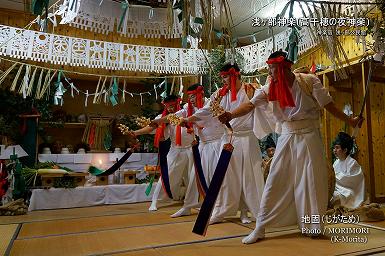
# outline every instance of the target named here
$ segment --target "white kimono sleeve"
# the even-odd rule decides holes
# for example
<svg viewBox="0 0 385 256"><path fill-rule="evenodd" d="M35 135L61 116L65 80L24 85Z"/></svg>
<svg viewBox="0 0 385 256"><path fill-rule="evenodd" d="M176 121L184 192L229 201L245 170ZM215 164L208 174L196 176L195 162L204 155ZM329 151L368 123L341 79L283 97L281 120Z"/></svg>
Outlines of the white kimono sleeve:
<svg viewBox="0 0 385 256"><path fill-rule="evenodd" d="M197 123L197 125L204 126L205 123L207 123L211 122L213 118L217 118L215 117L213 117L213 115L210 109L210 104L214 94L213 94L209 100L206 100L205 105L201 108L196 111L193 115L194 116L200 119Z"/></svg>
<svg viewBox="0 0 385 256"><path fill-rule="evenodd" d="M331 95L330 95L328 90L323 86L319 78L315 76L312 76L313 84L313 89L312 94L315 99L316 99L318 103L322 108L329 103L333 101Z"/></svg>
<svg viewBox="0 0 385 256"><path fill-rule="evenodd" d="M275 130L276 121L273 115L272 104L268 102L266 90L268 90L268 86L264 86L260 89L256 90L253 97L250 101L255 107L253 111L254 111L254 118L253 131L255 135L258 139L261 139L270 133L274 132Z"/></svg>

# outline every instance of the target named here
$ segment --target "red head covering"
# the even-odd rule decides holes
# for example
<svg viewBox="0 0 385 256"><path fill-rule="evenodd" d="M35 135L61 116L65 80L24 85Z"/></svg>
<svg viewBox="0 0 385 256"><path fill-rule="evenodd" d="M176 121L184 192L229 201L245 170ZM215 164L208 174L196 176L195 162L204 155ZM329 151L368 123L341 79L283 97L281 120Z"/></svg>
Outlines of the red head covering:
<svg viewBox="0 0 385 256"><path fill-rule="evenodd" d="M177 98L177 99L166 102L162 102L163 106L164 104L164 109L162 113L162 117L167 116L165 115L169 114L167 110L168 106L173 105L175 106L177 112L178 111L180 110L180 103L181 99L179 98ZM156 131L154 142L154 146L157 147L159 147L159 143L160 139L164 136L165 123L161 123L163 124L159 125ZM181 127L178 125L176 128L176 145L181 145Z"/></svg>
<svg viewBox="0 0 385 256"><path fill-rule="evenodd" d="M190 95L196 95L196 107L199 109L203 107L204 91L204 90L203 86L200 85L194 90L187 91L187 94ZM194 108L189 98L188 97L188 102L187 117L190 117L194 112ZM192 123L188 123L186 127L188 128L188 133L192 133L193 129L193 125Z"/></svg>
<svg viewBox="0 0 385 256"><path fill-rule="evenodd" d="M203 86L198 86L195 90L187 91L187 94L190 95L196 95L196 107L199 109L203 107L203 103L204 91ZM190 99L188 99L188 117L189 117L193 114L194 110L193 112L194 109L191 102L190 103Z"/></svg>
<svg viewBox="0 0 385 256"><path fill-rule="evenodd" d="M295 105L292 95L289 88L287 79L284 76L284 68L290 68L292 64L288 60L287 62L284 56L279 56L279 57L268 59L267 64L277 64L278 68L278 76L277 81L273 81L273 79L272 78L270 82L269 93L269 101L279 101L280 106L282 109L286 107L294 107Z"/></svg>
<svg viewBox="0 0 385 256"><path fill-rule="evenodd" d="M240 72L238 71L236 71L236 69L232 67L228 71L224 71L220 72L220 74L221 76L228 75L230 76L230 85L231 97L231 101L235 101L236 99L237 92L236 91L236 82L237 78L240 74ZM225 84L221 89L219 93L222 96L226 95L229 90L229 85Z"/></svg>

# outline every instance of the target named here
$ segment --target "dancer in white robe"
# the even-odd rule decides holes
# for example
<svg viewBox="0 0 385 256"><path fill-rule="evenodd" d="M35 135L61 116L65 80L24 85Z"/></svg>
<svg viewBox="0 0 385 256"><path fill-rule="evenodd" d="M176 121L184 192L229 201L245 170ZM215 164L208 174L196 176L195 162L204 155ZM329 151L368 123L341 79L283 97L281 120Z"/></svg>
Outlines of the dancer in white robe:
<svg viewBox="0 0 385 256"><path fill-rule="evenodd" d="M178 200L185 196L185 204L190 205L188 204L196 205L198 201L198 195L192 191L188 192L184 195L180 188L184 179L187 184L189 181L189 173L192 168L193 160L191 144L194 139L192 135L188 133L186 128L181 127L181 142L177 141L176 132L177 127L171 124L166 124L162 136L164 140L170 138L171 142L170 150L167 155L167 159L169 174L170 189L174 199ZM182 111L175 112L179 103L176 96L170 96L164 99L165 108L167 108L167 113L174 113L184 118ZM160 178L153 193L152 202L148 211L157 211L157 201L161 192L162 184L161 178ZM131 136L137 136L153 132L156 128L156 126L148 126L146 127L132 132ZM155 119L161 119L160 115Z"/></svg>
<svg viewBox="0 0 385 256"><path fill-rule="evenodd" d="M287 53L278 51L270 55L268 62L271 79L270 84L261 89L257 90L251 102L246 103L229 113L225 113L220 120L225 122L249 113L257 106L258 108L268 104L268 100L273 102L273 114L278 124L281 128L281 135L278 139L277 146L271 165L270 170L263 193L255 229L251 234L242 240L246 244L253 243L265 237L265 227L278 227L298 224L303 233L322 230L322 221L315 223L303 223L303 217L317 215L321 217L325 214L327 206L327 171L320 131L320 107L325 107L329 112L353 126L358 125L362 120L358 118L351 118L347 116L333 104L332 98L316 76L304 74L297 76L291 71L291 61L286 59Z"/></svg>
<svg viewBox="0 0 385 256"><path fill-rule="evenodd" d="M197 121L194 128L200 140L199 145L199 150L201 158L201 162L205 177L207 185L209 186L213 176L221 151L221 139L225 131L223 126L218 119L213 119L209 122L201 121ZM210 101L207 100L206 103Z"/></svg>
<svg viewBox="0 0 385 256"><path fill-rule="evenodd" d="M353 209L357 208L364 202L365 198L365 181L363 172L361 167L356 160L349 155L353 146L353 139L347 134L341 131L334 142L333 152L337 158L333 165L334 170L336 179L335 189L331 201L332 204L337 205L339 204L347 208Z"/></svg>
<svg viewBox="0 0 385 256"><path fill-rule="evenodd" d="M232 120L230 123L234 131L232 135L232 144L234 148L227 171L210 220L210 224L222 222L224 217L236 215L239 208L242 209L247 208L252 214L256 218L259 207L259 203L261 199L264 183L261 167L261 153L258 145L258 141L253 132L254 116L252 112L240 118ZM241 84L240 80L239 69L237 65L226 64L222 69L221 75L226 86L219 90L211 97L215 97L217 93L223 94L220 104L225 110L230 111L236 108L245 102L249 102L249 98L247 94L249 87ZM193 122L203 120L209 122L213 120L212 114L208 104L186 121ZM230 141L230 135L226 132L222 138L221 147Z"/></svg>
<svg viewBox="0 0 385 256"><path fill-rule="evenodd" d="M222 142L221 139L225 131L223 126L217 118L209 118L209 120L203 121L205 120L198 121L193 124L195 134L198 135L200 141L199 146L199 150L203 172L207 185L209 186L215 171L216 166L221 152L221 146ZM198 93L203 91L203 87L197 84L191 86L187 89L187 93L189 96L189 104L197 106L186 115L190 116L195 113L200 111L201 106L197 100L199 96L203 98L203 94ZM178 217L192 214L191 213L191 208L198 207L198 205L184 204L182 208L172 215L172 217ZM191 190L195 189L197 187L195 176L196 178L195 167L193 166L186 194ZM247 215L247 207L242 204L241 213L241 219L242 223L249 223L251 222ZM205 103L209 104L209 100L204 100Z"/></svg>
<svg viewBox="0 0 385 256"><path fill-rule="evenodd" d="M198 203L199 196L195 180L195 176L193 171L193 164L192 143L194 139L193 135L189 133L186 128L182 128L181 138L182 142L180 146L176 145L176 139L175 135L176 125L168 124L166 129L165 136L166 140L169 136L171 140L171 146L167 158L168 165L170 186L173 197L175 196L180 198L182 196L180 193L180 189L182 185L182 182L185 182L186 189L185 193L184 202L184 207L191 208L197 205ZM184 109L176 112L175 115L182 117L186 117ZM178 216L171 215L171 217L176 217Z"/></svg>
<svg viewBox="0 0 385 256"><path fill-rule="evenodd" d="M191 209L199 206L198 198L199 198L198 188L197 186L194 161L189 172L189 176L187 189L186 196L183 207L175 213L170 216L174 218L189 215L191 214ZM203 87L199 84L193 84L187 88L188 99L188 103L184 105L184 108L176 113L179 116L185 118L192 115L196 111L203 106L204 102L204 91ZM206 128L194 126L189 128L193 133L193 129L200 137L202 134L202 130ZM209 175L205 172L204 163L206 157L203 157L202 164L205 177ZM215 135L219 131L211 131L214 132L210 138L215 140ZM192 160L193 161L192 149L190 148ZM219 137L224 133L219 130L220 135L217 137ZM212 156L216 158L215 154L211 153L211 157ZM220 122L216 123L220 126L222 126Z"/></svg>

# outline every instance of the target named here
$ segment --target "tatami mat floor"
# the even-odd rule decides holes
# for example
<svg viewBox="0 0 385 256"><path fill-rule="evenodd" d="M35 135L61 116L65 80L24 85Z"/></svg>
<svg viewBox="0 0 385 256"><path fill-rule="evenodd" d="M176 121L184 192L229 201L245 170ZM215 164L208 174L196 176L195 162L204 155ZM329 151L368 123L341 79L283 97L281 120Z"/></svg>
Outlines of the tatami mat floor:
<svg viewBox="0 0 385 256"><path fill-rule="evenodd" d="M364 228L368 227L369 232L366 243L351 242L332 243L329 235L319 239L312 239L301 235L296 227L276 228L267 230L266 239L251 245L243 245L240 240L254 228L254 223L245 225L241 224L238 218L229 219L224 223L210 226L205 237L199 236L191 232L197 214L195 210L191 216L170 219L169 215L176 211L182 205L173 203L162 203L157 212L148 212L148 203L135 204L117 205L57 210L35 211L23 216L6 217L0 216L1 245L0 250L1 255L94 255L167 256L198 256L219 255L224 256L275 255L380 255L385 253L385 222L381 222L353 224L339 224L327 226L336 228L349 227ZM344 235L351 238L364 235L360 234L349 233Z"/></svg>

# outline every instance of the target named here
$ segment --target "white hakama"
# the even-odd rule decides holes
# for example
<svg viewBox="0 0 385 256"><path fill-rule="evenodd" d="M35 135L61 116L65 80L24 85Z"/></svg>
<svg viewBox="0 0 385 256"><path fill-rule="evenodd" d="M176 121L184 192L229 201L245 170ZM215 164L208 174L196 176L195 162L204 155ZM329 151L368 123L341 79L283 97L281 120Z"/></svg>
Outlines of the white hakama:
<svg viewBox="0 0 385 256"><path fill-rule="evenodd" d="M327 209L328 197L327 168L319 126L320 108L331 102L332 99L328 92L322 85L319 79L313 76L313 98L305 93L296 79L291 90L296 107L289 107L281 109L278 102L273 102L273 114L282 130L277 132L282 135L278 138L277 145L263 193L256 228L250 236L243 240L244 243L255 242L256 238L263 236L265 227L282 226L297 224L302 228L315 229L321 229L322 221L317 222L305 223L303 217L316 215L322 218ZM268 85L257 91L251 101L255 106L259 107L267 104Z"/></svg>
<svg viewBox="0 0 385 256"><path fill-rule="evenodd" d="M194 177L191 177L192 173L191 172L193 165L193 158L191 144L194 138L191 134L187 133L187 129L182 127L181 132L181 145L176 145L176 126L168 124L164 130L165 139L170 138L171 140L171 144L170 149L167 155L168 171L171 192L174 200L179 200L185 197L184 201L185 205L196 205L198 202L198 193ZM162 183L160 178L155 189L152 200L152 204L149 210L157 210L155 205L161 191ZM187 187L186 191L181 191L182 183L184 182ZM175 114L182 117L184 112L182 110L178 113Z"/></svg>
<svg viewBox="0 0 385 256"><path fill-rule="evenodd" d="M254 114L250 113L242 117L231 120L230 123L234 131L231 142L234 148L226 174L211 217L211 223L215 222L222 221L224 217L236 215L239 208L244 209L246 206L255 218L258 211L263 189L264 183L261 167L261 154L258 141L253 132ZM230 92L222 98L221 105L226 111L230 111L236 108L241 104L250 101L248 97L243 86L237 93L237 100L232 103ZM203 120L212 115L207 104L204 108L196 113L197 117ZM222 137L221 148L230 141L230 136L226 134Z"/></svg>

